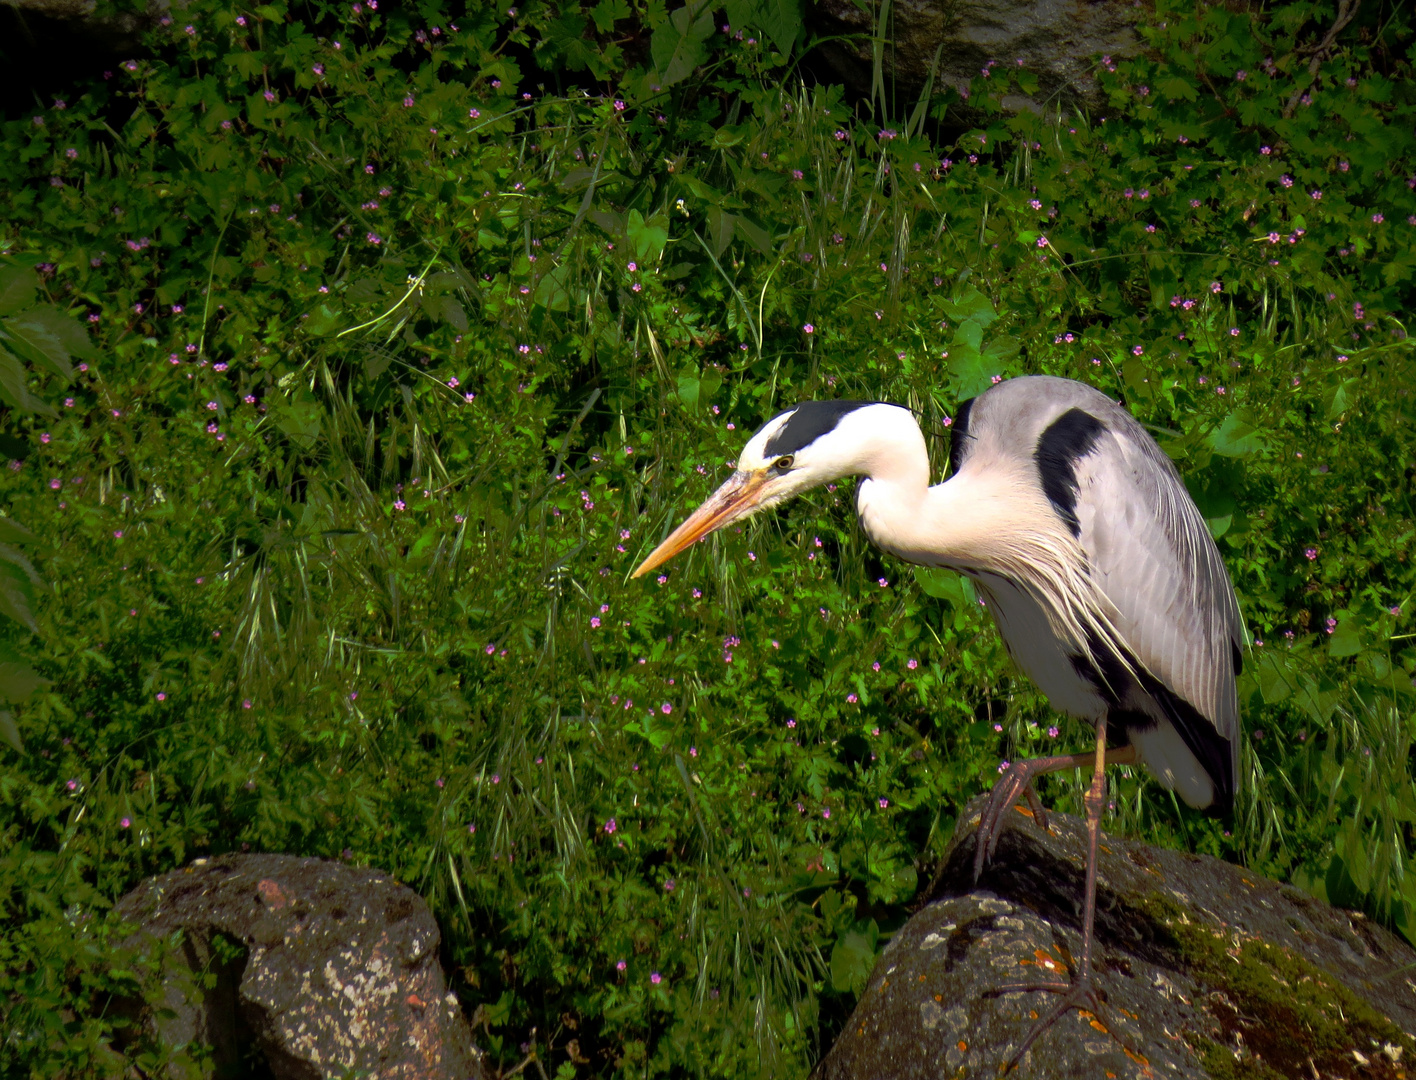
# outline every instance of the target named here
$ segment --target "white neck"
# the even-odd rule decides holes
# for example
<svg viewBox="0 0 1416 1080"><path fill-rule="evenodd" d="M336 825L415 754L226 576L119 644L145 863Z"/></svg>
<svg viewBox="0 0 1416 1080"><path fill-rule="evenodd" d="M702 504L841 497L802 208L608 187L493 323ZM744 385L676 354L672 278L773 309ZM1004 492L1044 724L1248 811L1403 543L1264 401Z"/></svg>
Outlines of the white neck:
<svg viewBox="0 0 1416 1080"><path fill-rule="evenodd" d="M930 487L928 455L922 433L912 415L901 408L862 409L861 421L869 422L869 437L853 440L860 449L846 471L861 476L856 505L862 526L874 544L914 564L1003 572L1011 562L1005 539L1036 531L1028 525L1047 527L1047 507L1019 502L1018 494L1037 488L1020 476L1017 483L1008 483L1004 472L1020 464L997 459L984 463L977 454L971 456L967 466L948 481Z"/></svg>
<svg viewBox="0 0 1416 1080"><path fill-rule="evenodd" d="M858 516L868 536L877 546L909 562L970 572L998 574L1038 597L1057 637L1075 643L1085 655L1092 640L1118 641L1112 605L1091 581L1084 552L1047 502L1035 476L1027 475L1034 467L1030 456L1006 455L976 443L959 473L943 483L929 486L925 442L912 417L905 413L908 423L897 421L861 454L851 472L862 477L858 491Z"/></svg>
<svg viewBox="0 0 1416 1080"><path fill-rule="evenodd" d="M940 484L929 486L926 475L909 476L893 470L885 475L869 474L860 482L857 504L860 522L873 543L907 561L916 564L1005 573L1012 562L1005 547L1006 539L1024 532L1032 507L1021 507L1006 498L995 474L984 484L978 472L969 469Z"/></svg>

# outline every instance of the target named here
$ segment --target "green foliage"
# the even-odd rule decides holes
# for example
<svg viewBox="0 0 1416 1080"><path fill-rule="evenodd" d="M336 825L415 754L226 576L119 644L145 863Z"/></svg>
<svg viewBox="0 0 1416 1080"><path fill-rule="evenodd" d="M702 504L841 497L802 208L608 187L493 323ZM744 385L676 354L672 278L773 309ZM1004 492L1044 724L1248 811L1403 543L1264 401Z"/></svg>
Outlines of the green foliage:
<svg viewBox="0 0 1416 1080"><path fill-rule="evenodd" d="M880 945L925 896L933 865L964 801L995 776L998 758L1036 752L1080 736L1014 670L965 582L884 559L863 541L842 485L698 545L656 581L627 573L729 470L746 436L772 412L803 397L895 399L919 409L943 471L950 413L996 378L1038 370L1092 381L1147 422L1180 467L1222 548L1255 640L1240 689L1251 737L1234 823L1178 810L1168 794L1125 770L1115 779L1111 828L1244 862L1413 931L1411 350L1400 320L1412 302L1415 233L1408 16L1365 11L1311 72L1311 48L1327 30L1309 4L1271 11L1263 27L1220 7L1161 9L1146 59L1097 71L1112 104L1103 116L1005 114L1003 92L1028 90L1029 72L998 68L920 101L905 120L787 78L801 24L789 3L730 8L731 34L705 22L707 9L601 0L591 7L265 6L240 14L199 0L160 34L155 59L133 60L81 96L0 128L11 199L0 246L5 346L26 378L7 392L1 562L24 604L6 632L6 670L25 753L0 759L0 1000L5 1011L0 1063L38 1075L79 1074L120 1034L113 998L153 993L151 967L133 967L105 908L138 880L199 854L255 848L331 856L387 868L430 899L468 1004L480 1003L479 1040L505 1069L534 1031L540 1058L563 1074L801 1074L839 1029ZM38 302L78 315L93 331L90 355ZM1062 808L1080 806L1070 777L1043 793Z"/></svg>

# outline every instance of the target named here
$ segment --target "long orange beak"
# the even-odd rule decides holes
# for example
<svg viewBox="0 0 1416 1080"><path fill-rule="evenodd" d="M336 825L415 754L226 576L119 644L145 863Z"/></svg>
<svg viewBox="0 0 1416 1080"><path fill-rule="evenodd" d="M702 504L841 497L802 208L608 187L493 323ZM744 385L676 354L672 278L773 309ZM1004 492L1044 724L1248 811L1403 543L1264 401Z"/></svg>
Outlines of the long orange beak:
<svg viewBox="0 0 1416 1080"><path fill-rule="evenodd" d="M752 472L737 471L686 520L657 547L630 576L637 578L660 566L704 536L747 515L756 507L767 479L767 471L763 469Z"/></svg>

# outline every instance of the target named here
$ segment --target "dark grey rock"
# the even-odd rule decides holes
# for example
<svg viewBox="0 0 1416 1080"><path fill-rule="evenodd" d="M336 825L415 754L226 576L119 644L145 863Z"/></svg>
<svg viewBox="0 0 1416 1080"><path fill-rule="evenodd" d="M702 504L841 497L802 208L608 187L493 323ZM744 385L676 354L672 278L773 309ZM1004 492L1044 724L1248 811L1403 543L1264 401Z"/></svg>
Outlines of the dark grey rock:
<svg viewBox="0 0 1416 1080"><path fill-rule="evenodd" d="M1416 949L1361 917L1217 859L1170 851L1103 835L1098 893L1097 979L1117 1029L1113 1035L1099 1019L1072 1011L1041 1036L1020 1063L1019 1076L1060 1077L1403 1077L1416 1054ZM1005 983L1066 980L1074 956L1079 956L1085 849L1085 823L1074 817L1051 813L1049 836L1023 811L1011 815L995 858L976 887L972 881L973 839L982 800L975 800L963 816L927 904L897 933L885 949L842 1036L815 1071L813 1080L894 1080L995 1075L1054 997L1044 992L988 993Z"/></svg>
<svg viewBox="0 0 1416 1080"><path fill-rule="evenodd" d="M111 9L102 15L97 14L95 0L0 0L0 25L11 39L58 54L77 43L110 55L126 54L140 49L143 34L154 27L170 8L169 0L152 0L123 6L121 10Z"/></svg>
<svg viewBox="0 0 1416 1080"><path fill-rule="evenodd" d="M319 859L263 854L221 856L146 881L118 902L117 915L141 928L135 936L164 957L165 1010L139 1009L139 1020L167 1047L204 1043L212 1048L215 1073L239 1076L252 1041L274 1077L304 1080L344 1076L352 1070L372 1080L463 1079L486 1075L455 995L447 991L438 958L439 928L419 895L380 872ZM215 988L197 990L203 972L214 976Z"/></svg>
<svg viewBox="0 0 1416 1080"><path fill-rule="evenodd" d="M1118 59L1137 55L1143 46L1133 27L1145 8L1116 0L992 0L986 3L965 3L954 0L893 0L882 61L885 79L893 79L906 94L916 93L926 84L936 51L940 50L936 82L963 89L989 61L1012 66L1019 58L1040 80L1034 97L1009 96L1003 104L1013 110L1071 107L1082 103L1093 108L1103 103L1093 75L1097 58L1106 54ZM847 84L864 93L870 90L873 65L870 38L875 34L878 3L863 10L850 0L819 0L812 10L817 32L824 35L865 35L856 42L833 40L820 47L823 57Z"/></svg>

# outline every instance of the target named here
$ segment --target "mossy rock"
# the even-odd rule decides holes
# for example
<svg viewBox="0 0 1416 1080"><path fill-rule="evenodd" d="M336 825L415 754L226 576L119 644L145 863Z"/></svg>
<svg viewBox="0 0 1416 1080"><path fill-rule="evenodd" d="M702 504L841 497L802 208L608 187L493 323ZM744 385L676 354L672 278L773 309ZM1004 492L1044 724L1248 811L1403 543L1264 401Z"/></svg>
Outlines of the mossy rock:
<svg viewBox="0 0 1416 1080"><path fill-rule="evenodd" d="M1024 1057L1016 1075L1043 1077L1249 1078L1406 1077L1416 1052L1416 949L1363 918L1222 861L1103 836L1098 888L1097 975L1115 1031L1090 1013L1072 1013L1043 1034ZM813 1075L815 1080L893 1080L995 1076L1052 997L1042 991L995 993L1008 983L1066 980L1079 952L1085 851L1085 826L1078 818L1052 813L1045 833L1025 810L1011 816L994 860L976 887L971 877L978 801L964 814L928 902L886 946L846 1030Z"/></svg>

